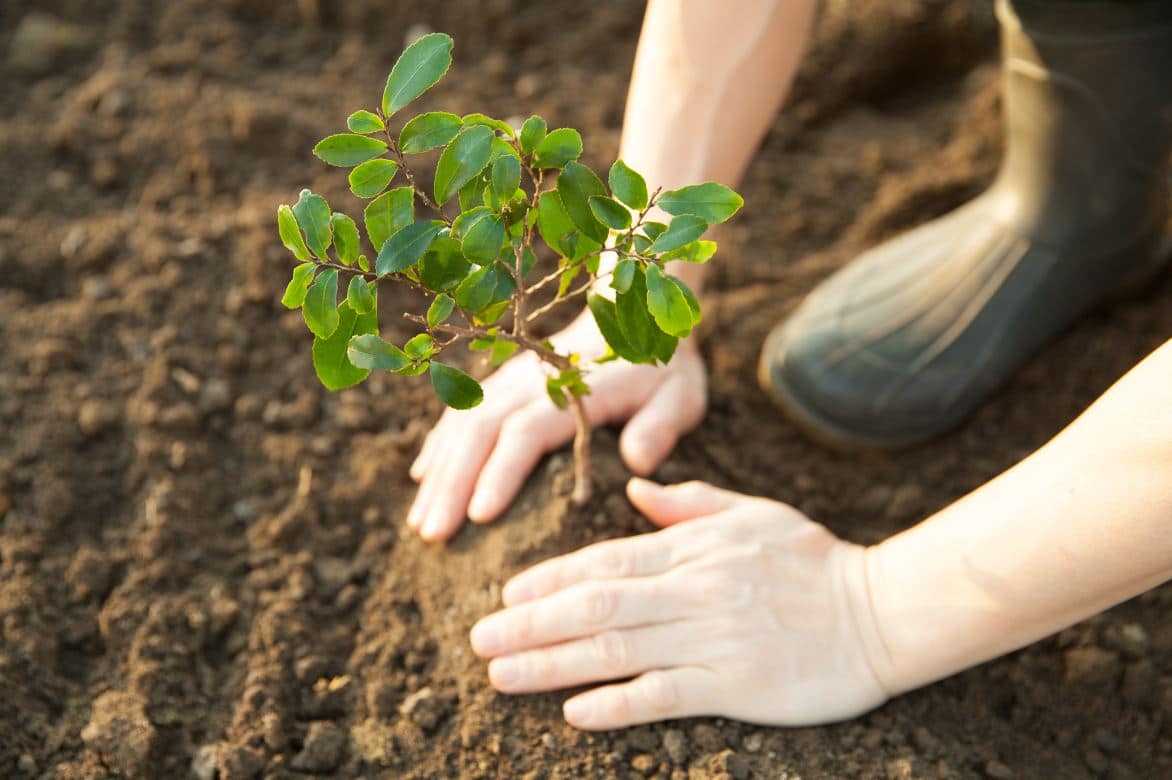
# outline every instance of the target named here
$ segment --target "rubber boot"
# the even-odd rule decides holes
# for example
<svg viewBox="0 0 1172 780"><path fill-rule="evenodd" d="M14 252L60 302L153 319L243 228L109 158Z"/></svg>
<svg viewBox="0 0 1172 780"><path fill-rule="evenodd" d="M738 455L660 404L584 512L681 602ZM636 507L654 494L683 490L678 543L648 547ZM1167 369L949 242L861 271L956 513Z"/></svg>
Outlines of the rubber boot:
<svg viewBox="0 0 1172 780"><path fill-rule="evenodd" d="M1168 253L1162 246L1169 205L1168 159L1172 138L1172 1L1094 2L999 0L1007 151L996 182L980 196L951 213L865 253L819 286L792 316L768 336L758 370L762 384L799 425L824 443L870 448L898 447L931 438L960 424L1044 345L1119 287L1153 272Z"/></svg>

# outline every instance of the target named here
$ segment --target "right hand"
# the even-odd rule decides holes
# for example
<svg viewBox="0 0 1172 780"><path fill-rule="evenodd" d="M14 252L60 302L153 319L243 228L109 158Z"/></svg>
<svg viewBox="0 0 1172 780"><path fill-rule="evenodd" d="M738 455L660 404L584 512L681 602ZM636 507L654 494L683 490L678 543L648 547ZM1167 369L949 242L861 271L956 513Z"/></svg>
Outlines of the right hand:
<svg viewBox="0 0 1172 780"><path fill-rule="evenodd" d="M575 429L572 413L556 408L545 391L546 371L535 354L526 353L506 363L484 383L484 401L468 411L446 410L427 438L409 473L421 485L406 521L427 541L445 540L456 532L467 516L479 523L493 520L507 508L542 455L572 440ZM622 458L635 474L648 475L666 458L680 436L695 427L703 417L707 401L705 368L697 347L691 339L682 341L668 365L637 365L615 360L592 368L586 378L592 392L583 399L587 416L593 426L628 421L619 440ZM586 360L603 355L606 344L589 314L585 314L552 339L561 351L577 352Z"/></svg>

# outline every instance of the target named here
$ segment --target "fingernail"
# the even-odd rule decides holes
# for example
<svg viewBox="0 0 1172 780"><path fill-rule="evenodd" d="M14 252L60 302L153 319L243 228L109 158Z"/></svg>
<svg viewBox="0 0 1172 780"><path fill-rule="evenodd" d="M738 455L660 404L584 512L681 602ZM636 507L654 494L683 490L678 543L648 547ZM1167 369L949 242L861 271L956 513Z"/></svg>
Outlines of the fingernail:
<svg viewBox="0 0 1172 780"><path fill-rule="evenodd" d="M567 701L564 706L564 715L567 721L573 723L582 724L588 721L592 712L592 706L588 699L577 697Z"/></svg>
<svg viewBox="0 0 1172 780"><path fill-rule="evenodd" d="M519 681L520 673L519 664L511 657L496 659L490 663L489 670L490 677L495 687L502 688L511 687Z"/></svg>
<svg viewBox="0 0 1172 780"><path fill-rule="evenodd" d="M433 516L428 518L423 522L419 531L421 537L428 541L436 541L443 538L443 532L442 523L439 518Z"/></svg>
<svg viewBox="0 0 1172 780"><path fill-rule="evenodd" d="M477 523L484 522L486 513L486 509L484 506L485 501L481 498L479 494L475 494L468 505L467 513L470 520Z"/></svg>
<svg viewBox="0 0 1172 780"><path fill-rule="evenodd" d="M480 621L472 629L470 638L474 651L483 656L492 655L500 645L499 631L491 621Z"/></svg>

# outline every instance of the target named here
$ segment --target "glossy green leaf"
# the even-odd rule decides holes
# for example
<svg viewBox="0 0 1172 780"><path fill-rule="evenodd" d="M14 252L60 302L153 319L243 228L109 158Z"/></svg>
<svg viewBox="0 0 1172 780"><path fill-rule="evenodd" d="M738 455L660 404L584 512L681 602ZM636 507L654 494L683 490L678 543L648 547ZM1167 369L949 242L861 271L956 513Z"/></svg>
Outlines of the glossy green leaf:
<svg viewBox="0 0 1172 780"><path fill-rule="evenodd" d="M310 253L293 212L288 205L283 204L278 207L278 225L280 237L284 246L292 252L296 259L303 261L310 259Z"/></svg>
<svg viewBox="0 0 1172 780"><path fill-rule="evenodd" d="M309 249L322 260L328 260L327 251L332 242L330 227L331 211L325 198L314 194L309 189L302 189L298 202L291 208L300 229L304 232Z"/></svg>
<svg viewBox="0 0 1172 780"><path fill-rule="evenodd" d="M558 253L573 260L579 259L591 252L598 250L601 244L581 234L567 212L560 196L557 191L547 191L540 196L538 203L538 231L545 242Z"/></svg>
<svg viewBox="0 0 1172 780"><path fill-rule="evenodd" d="M565 296L574 280L581 273L582 267L579 263L578 265L570 265L560 276L557 294L559 298Z"/></svg>
<svg viewBox="0 0 1172 780"><path fill-rule="evenodd" d="M337 302L337 290L338 272L334 269L327 269L318 275L308 290L302 308L303 317L308 327L318 338L326 339L334 333L339 323L339 316Z"/></svg>
<svg viewBox="0 0 1172 780"><path fill-rule="evenodd" d="M365 254L359 254L357 260L357 264L360 269L365 273L369 273L371 269L368 258Z"/></svg>
<svg viewBox="0 0 1172 780"><path fill-rule="evenodd" d="M662 260L677 260L692 263L705 263L717 252L717 242L709 240L697 240L662 255Z"/></svg>
<svg viewBox="0 0 1172 780"><path fill-rule="evenodd" d="M640 211L646 208L648 204L648 191L646 183L642 176L625 164L622 160L618 160L612 166L609 172L608 181L612 194L619 200L631 208Z"/></svg>
<svg viewBox="0 0 1172 780"><path fill-rule="evenodd" d="M521 171L520 162L513 156L501 156L494 161L491 172L491 187L498 200L503 203L511 199L516 192L520 183Z"/></svg>
<svg viewBox="0 0 1172 780"><path fill-rule="evenodd" d="M527 154L532 154L540 142L545 138L547 131L547 125L544 119L535 115L528 118L522 126L520 133L519 139L522 150Z"/></svg>
<svg viewBox="0 0 1172 780"><path fill-rule="evenodd" d="M354 275L349 282L346 300L354 311L359 314L365 314L373 311L376 305L375 286L373 282L369 283L360 276Z"/></svg>
<svg viewBox="0 0 1172 780"><path fill-rule="evenodd" d="M426 333L420 333L410 339L404 346L404 350L408 356L414 359L426 359L431 357L435 352L435 346L433 337Z"/></svg>
<svg viewBox="0 0 1172 780"><path fill-rule="evenodd" d="M630 287L627 291L616 295L616 318L622 334L636 354L644 356L651 356L655 354L656 337L659 330L652 315L648 309L645 275L642 269L637 268L632 275Z"/></svg>
<svg viewBox="0 0 1172 780"><path fill-rule="evenodd" d="M504 225L500 215L491 214L478 220L468 228L462 241L461 247L464 254L470 261L479 264L484 264L496 259L501 252L505 231Z"/></svg>
<svg viewBox="0 0 1172 780"><path fill-rule="evenodd" d="M693 326L693 312L688 300L680 288L663 275L658 266L651 264L646 268L647 307L659 328L668 334L679 337L688 336Z"/></svg>
<svg viewBox="0 0 1172 780"><path fill-rule="evenodd" d="M687 302L691 312L693 327L700 324L702 320L702 313L699 301L692 290L681 280L672 276L666 276L667 280L680 290Z"/></svg>
<svg viewBox="0 0 1172 780"><path fill-rule="evenodd" d="M610 286L618 292L626 292L629 290L638 267L635 261L628 259L622 259L617 262L614 269Z"/></svg>
<svg viewBox="0 0 1172 780"><path fill-rule="evenodd" d="M698 239L708 229L708 224L701 218L695 215L685 214L674 218L666 230L655 239L649 249L652 254L658 254L680 248Z"/></svg>
<svg viewBox="0 0 1172 780"><path fill-rule="evenodd" d="M643 363L650 362L651 357L640 352L632 346L620 327L615 303L595 293L591 293L587 300L588 306L603 337L614 353L625 360L635 363Z"/></svg>
<svg viewBox="0 0 1172 780"><path fill-rule="evenodd" d="M484 190L483 176L475 176L466 183L458 192L458 200L461 211L465 212L478 207L484 205L482 194Z"/></svg>
<svg viewBox="0 0 1172 780"><path fill-rule="evenodd" d="M334 134L323 139L312 149L315 155L330 165L341 167L353 166L383 154L387 148L386 142L360 134Z"/></svg>
<svg viewBox="0 0 1172 780"><path fill-rule="evenodd" d="M582 153L582 142L580 134L572 128L560 128L546 134L537 145L534 154L534 166L540 168L562 168L569 162L576 160Z"/></svg>
<svg viewBox="0 0 1172 780"><path fill-rule="evenodd" d="M519 347L518 343L501 338L498 338L493 341L490 356L490 364L495 367L500 365L515 353Z"/></svg>
<svg viewBox="0 0 1172 780"><path fill-rule="evenodd" d="M491 267L487 266L471 272L455 289L454 294L455 301L463 308L475 313L491 303L497 282Z"/></svg>
<svg viewBox="0 0 1172 780"><path fill-rule="evenodd" d="M653 241L667 229L667 225L661 222L648 220L641 223L640 228L647 237Z"/></svg>
<svg viewBox="0 0 1172 780"><path fill-rule="evenodd" d="M428 288L437 291L448 291L456 287L467 275L471 264L464 256L461 250L460 242L441 232L429 247L418 267L421 280Z"/></svg>
<svg viewBox="0 0 1172 780"><path fill-rule="evenodd" d="M461 241L470 228L477 222L489 216L494 212L487 206L483 206L474 207L465 211L456 217L452 224L451 229L452 235Z"/></svg>
<svg viewBox="0 0 1172 780"><path fill-rule="evenodd" d="M739 210L744 202L741 196L729 188L714 182L707 182L664 192L657 200L657 204L666 212L673 215L692 214L701 218L711 225L725 221Z"/></svg>
<svg viewBox="0 0 1172 780"><path fill-rule="evenodd" d="M337 310L339 321L332 334L327 338L315 338L312 351L315 370L319 379L328 390L335 391L356 385L369 376L369 370L353 365L348 356L348 347L353 337L377 333L377 314L373 311L363 314L355 313L344 300Z"/></svg>
<svg viewBox="0 0 1172 780"><path fill-rule="evenodd" d="M331 218L331 224L335 249L340 260L343 264L348 266L352 264L358 255L360 239L357 226L353 219L347 215L336 211Z"/></svg>
<svg viewBox="0 0 1172 780"><path fill-rule="evenodd" d="M401 271L412 266L421 259L432 241L443 227L443 223L437 220L421 220L398 230L382 246L375 261L375 271L380 276Z"/></svg>
<svg viewBox="0 0 1172 780"><path fill-rule="evenodd" d="M608 234L607 228L596 219L589 205L589 197L605 196L606 190L598 176L587 166L571 161L565 165L557 181L557 189L566 210L574 223L582 233L599 243L605 241Z"/></svg>
<svg viewBox="0 0 1172 780"><path fill-rule="evenodd" d="M480 385L470 376L456 368L432 361L429 370L432 383L437 394L446 405L452 408L460 410L469 409L475 407L483 400L483 391Z"/></svg>
<svg viewBox="0 0 1172 780"><path fill-rule="evenodd" d="M436 202L442 205L448 201L457 191L480 173L489 161L493 133L491 129L483 126L472 126L462 130L444 150L437 165L434 191Z"/></svg>
<svg viewBox="0 0 1172 780"><path fill-rule="evenodd" d="M415 362L404 351L375 334L366 334L353 337L349 341L347 355L353 365L362 369L398 372Z"/></svg>
<svg viewBox="0 0 1172 780"><path fill-rule="evenodd" d="M598 221L612 230L625 230L631 226L631 214L629 210L617 201L609 197L591 196L588 201L590 210Z"/></svg>
<svg viewBox="0 0 1172 780"><path fill-rule="evenodd" d="M490 117L482 113L470 113L461 118L462 123L465 127L478 125L488 127L495 131L503 133L510 139L515 138L515 133L512 127L508 123L501 120Z"/></svg>
<svg viewBox="0 0 1172 780"><path fill-rule="evenodd" d="M441 294L434 299L427 312L426 319L429 327L433 328L447 319L453 311L455 304L454 300L449 296L445 294Z"/></svg>
<svg viewBox="0 0 1172 780"><path fill-rule="evenodd" d="M406 123L399 135L398 144L401 151L405 153L421 153L448 144L462 129L461 119L455 114L437 111L420 114Z"/></svg>
<svg viewBox="0 0 1172 780"><path fill-rule="evenodd" d="M299 265L294 268L291 279L287 286L280 303L289 309L296 309L301 307L305 300L309 286L312 281L314 272L317 266L312 262L307 262Z"/></svg>
<svg viewBox="0 0 1172 780"><path fill-rule="evenodd" d="M397 231L414 221L414 191L409 187L399 187L382 194L370 202L364 211L364 221L368 236L376 252L381 249L386 240Z"/></svg>
<svg viewBox="0 0 1172 780"><path fill-rule="evenodd" d="M546 379L546 390L549 397L556 407L562 410L566 410L569 405L569 401L565 391L553 376Z"/></svg>
<svg viewBox="0 0 1172 780"><path fill-rule="evenodd" d="M396 174L399 167L398 163L392 160L384 158L377 158L363 163L352 169L348 175L348 180L351 191L357 196L363 198L371 198L377 195L385 189Z"/></svg>
<svg viewBox="0 0 1172 780"><path fill-rule="evenodd" d="M348 129L355 133L366 134L381 131L386 128L381 118L372 112L365 110L359 110L352 113L347 120L347 125Z"/></svg>
<svg viewBox="0 0 1172 780"><path fill-rule="evenodd" d="M451 64L452 38L442 33L431 33L421 37L411 44L399 57L388 76L382 100L382 110L385 115L391 115L409 103L439 81Z"/></svg>

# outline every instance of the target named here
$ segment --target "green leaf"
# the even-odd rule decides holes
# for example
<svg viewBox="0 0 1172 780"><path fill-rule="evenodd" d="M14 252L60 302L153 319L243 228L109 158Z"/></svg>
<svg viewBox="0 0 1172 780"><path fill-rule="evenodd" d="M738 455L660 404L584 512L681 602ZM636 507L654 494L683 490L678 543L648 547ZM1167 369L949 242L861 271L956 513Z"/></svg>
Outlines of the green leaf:
<svg viewBox="0 0 1172 780"><path fill-rule="evenodd" d="M589 253L599 249L601 245L588 237L582 236L567 212L560 195L555 191L547 191L540 196L538 203L538 229L544 241L558 253L572 260L577 260Z"/></svg>
<svg viewBox="0 0 1172 780"><path fill-rule="evenodd" d="M455 289L454 296L457 303L463 308L473 312L479 311L492 302L497 282L491 266L486 266L475 271L467 276Z"/></svg>
<svg viewBox="0 0 1172 780"><path fill-rule="evenodd" d="M493 134L491 129L483 126L473 126L463 129L444 150L437 165L434 191L437 204L443 205L462 187L479 174L488 162L491 149Z"/></svg>
<svg viewBox="0 0 1172 780"><path fill-rule="evenodd" d="M421 153L448 144L462 129L461 117L445 112L427 112L412 118L403 128L399 136L398 143L400 150L405 153Z"/></svg>
<svg viewBox="0 0 1172 780"><path fill-rule="evenodd" d="M614 353L625 360L634 363L644 363L651 362L651 357L636 350L625 335L620 327L615 303L595 293L590 293L587 300L588 306L603 337Z"/></svg>
<svg viewBox="0 0 1172 780"><path fill-rule="evenodd" d="M591 196L588 201L591 212L601 223L613 230L625 230L631 226L631 214L629 210L617 201L609 197Z"/></svg>
<svg viewBox="0 0 1172 780"><path fill-rule="evenodd" d="M726 220L738 211L743 204L743 198L734 191L713 181L664 192L657 200L657 204L667 213L675 215L690 214L698 216L710 224L717 224Z"/></svg>
<svg viewBox="0 0 1172 780"><path fill-rule="evenodd" d="M421 260L419 266L420 278L427 287L438 292L451 290L465 278L471 265L462 253L460 242L445 234L441 231Z"/></svg>
<svg viewBox="0 0 1172 780"><path fill-rule="evenodd" d="M578 276L582 269L581 264L571 265L560 275L557 297L560 298L566 294L575 278Z"/></svg>
<svg viewBox="0 0 1172 780"><path fill-rule="evenodd" d="M519 154L510 142L494 135L491 144L491 149L489 161L491 163L501 156L512 156L520 161Z"/></svg>
<svg viewBox="0 0 1172 780"><path fill-rule="evenodd" d="M337 302L337 288L338 272L334 269L327 269L317 276L307 292L302 311L305 322L314 335L322 339L328 339L339 326L339 316Z"/></svg>
<svg viewBox="0 0 1172 780"><path fill-rule="evenodd" d="M358 110L351 114L347 120L347 125L348 129L355 133L366 134L377 132L386 128L381 118L372 112L364 110Z"/></svg>
<svg viewBox="0 0 1172 780"><path fill-rule="evenodd" d="M544 119L535 115L527 119L522 126L519 139L522 150L527 154L532 154L540 142L545 138L547 130L547 125Z"/></svg>
<svg viewBox="0 0 1172 780"><path fill-rule="evenodd" d="M347 215L336 211L332 216L331 223L335 248L339 258L344 265L350 266L357 257L358 253L360 240L357 226L353 219Z"/></svg>
<svg viewBox="0 0 1172 780"><path fill-rule="evenodd" d="M691 306L681 289L666 278L655 264L650 264L646 270L647 307L659 328L668 334L679 337L688 336L693 326L693 315Z"/></svg>
<svg viewBox="0 0 1172 780"><path fill-rule="evenodd" d="M433 338L428 333L420 333L410 339L404 346L405 353L414 359L420 360L430 358L435 352L435 347Z"/></svg>
<svg viewBox="0 0 1172 780"><path fill-rule="evenodd" d="M354 365L348 357L348 346L353 337L377 333L377 314L373 311L363 314L358 314L351 309L348 303L344 301L337 309L339 323L328 338L315 338L312 351L315 370L319 379L328 390L335 391L356 385L365 379L369 374L368 370Z"/></svg>
<svg viewBox="0 0 1172 780"><path fill-rule="evenodd" d="M562 385L553 377L549 377L546 381L546 389L549 397L556 407L562 410L566 410L570 404Z"/></svg>
<svg viewBox="0 0 1172 780"><path fill-rule="evenodd" d="M359 314L365 314L374 310L376 305L375 286L373 282L368 284L362 277L356 275L351 278L348 287L346 300L354 311Z"/></svg>
<svg viewBox="0 0 1172 780"><path fill-rule="evenodd" d="M442 33L432 33L423 36L414 42L400 55L387 79L382 101L382 110L385 115L391 115L409 103L439 81L451 64L452 38Z"/></svg>
<svg viewBox="0 0 1172 780"><path fill-rule="evenodd" d="M536 146L534 154L534 166L540 168L561 168L569 162L576 160L582 154L582 142L580 134L572 128L560 128L548 133Z"/></svg>
<svg viewBox="0 0 1172 780"><path fill-rule="evenodd" d="M495 367L500 365L504 362L516 352L519 346L516 342L500 338L493 340L490 357L490 364Z"/></svg>
<svg viewBox="0 0 1172 780"><path fill-rule="evenodd" d="M374 334L366 334L352 337L349 342L347 350L347 357L353 365L361 369L398 372L412 364L413 360L401 349Z"/></svg>
<svg viewBox="0 0 1172 780"><path fill-rule="evenodd" d="M351 191L357 196L363 198L371 198L379 194L388 185L395 175L399 167L398 163L392 160L384 158L377 158L363 163L352 169L347 177Z"/></svg>
<svg viewBox="0 0 1172 780"><path fill-rule="evenodd" d="M693 327L700 324L702 320L702 313L699 302L693 291L681 280L672 276L667 276L666 279L679 289L687 302L691 312Z"/></svg>
<svg viewBox="0 0 1172 780"><path fill-rule="evenodd" d="M312 151L315 155L330 165L341 167L353 166L383 154L387 148L386 142L358 134L334 134L318 142Z"/></svg>
<svg viewBox="0 0 1172 780"><path fill-rule="evenodd" d="M492 210L486 206L476 206L458 215L452 223L451 230L453 237L462 240L470 228L478 221L492 214Z"/></svg>
<svg viewBox="0 0 1172 780"><path fill-rule="evenodd" d="M365 273L369 273L371 269L368 258L365 254L360 254L357 259L357 264L360 269Z"/></svg>
<svg viewBox="0 0 1172 780"><path fill-rule="evenodd" d="M301 307L305 300L308 288L312 280L316 264L312 262L306 262L294 267L291 280L287 286L281 301L284 306L289 309L296 309Z"/></svg>
<svg viewBox="0 0 1172 780"><path fill-rule="evenodd" d="M458 192L458 200L461 210L465 212L481 206L484 202L482 197L483 189L483 178L480 176L475 176L466 183Z"/></svg>
<svg viewBox="0 0 1172 780"><path fill-rule="evenodd" d="M692 263L705 263L717 252L717 242L709 240L697 240L662 255L662 259L666 261L675 260Z"/></svg>
<svg viewBox="0 0 1172 780"><path fill-rule="evenodd" d="M626 292L630 289L637 267L635 261L628 259L622 259L616 265L614 269L610 286L618 292Z"/></svg>
<svg viewBox="0 0 1172 780"><path fill-rule="evenodd" d="M708 229L708 224L701 218L695 215L685 214L674 218L667 229L655 239L649 249L651 253L658 254L680 248L698 239Z"/></svg>
<svg viewBox="0 0 1172 780"><path fill-rule="evenodd" d="M492 166L491 181L492 190L500 202L507 202L516 192L520 183L521 171L520 162L513 156L501 156L496 159Z"/></svg>
<svg viewBox="0 0 1172 780"><path fill-rule="evenodd" d="M659 330L648 308L645 275L642 269L637 268L632 277L631 284L627 292L616 294L616 314L618 324L623 335L635 353L646 356L654 355L656 337Z"/></svg>
<svg viewBox="0 0 1172 780"><path fill-rule="evenodd" d="M647 237L653 241L667 229L667 225L660 222L648 220L641 223L640 228Z"/></svg>
<svg viewBox="0 0 1172 780"><path fill-rule="evenodd" d="M483 399L483 391L480 385L470 376L456 368L433 361L430 365L430 375L433 386L440 399L449 407L460 410L469 409L478 405Z"/></svg>
<svg viewBox="0 0 1172 780"><path fill-rule="evenodd" d="M327 251L332 241L330 227L331 211L325 198L314 194L309 189L302 189L298 201L292 208L296 221L305 235L308 246L321 260L328 260Z"/></svg>
<svg viewBox="0 0 1172 780"><path fill-rule="evenodd" d="M589 206L589 197L605 196L606 190L598 176L588 167L576 162L568 162L557 179L557 189L567 212L577 227L587 236L600 244L607 239L608 229L596 219Z"/></svg>
<svg viewBox="0 0 1172 780"><path fill-rule="evenodd" d="M427 312L426 319L429 327L433 328L447 319L453 311L455 304L454 300L449 296L445 294L441 294L434 299Z"/></svg>
<svg viewBox="0 0 1172 780"><path fill-rule="evenodd" d="M376 259L375 267L376 273L380 276L401 271L412 266L420 260L435 237L443 227L443 223L437 220L421 220L398 230L383 244Z"/></svg>
<svg viewBox="0 0 1172 780"><path fill-rule="evenodd" d="M508 123L501 120L490 117L482 113L472 113L464 116L461 121L465 127L478 125L488 127L493 130L501 132L511 139L515 137L515 133L512 127Z"/></svg>
<svg viewBox="0 0 1172 780"><path fill-rule="evenodd" d="M414 192L411 187L406 186L393 189L381 195L370 202L364 211L364 221L369 239L377 252L391 235L414 221Z"/></svg>
<svg viewBox="0 0 1172 780"><path fill-rule="evenodd" d="M467 230L462 241L461 247L464 254L470 261L480 264L488 263L497 258L501 252L505 231L504 225L500 215L491 214L476 221Z"/></svg>
<svg viewBox="0 0 1172 780"><path fill-rule="evenodd" d="M306 245L291 207L283 204L278 207L278 225L280 237L284 246L291 251L298 260L304 261L310 259L310 253Z"/></svg>
<svg viewBox="0 0 1172 780"><path fill-rule="evenodd" d="M635 210L644 210L648 204L648 191L646 183L642 176L624 163L621 159L614 163L609 172L608 181L612 194L623 203Z"/></svg>

